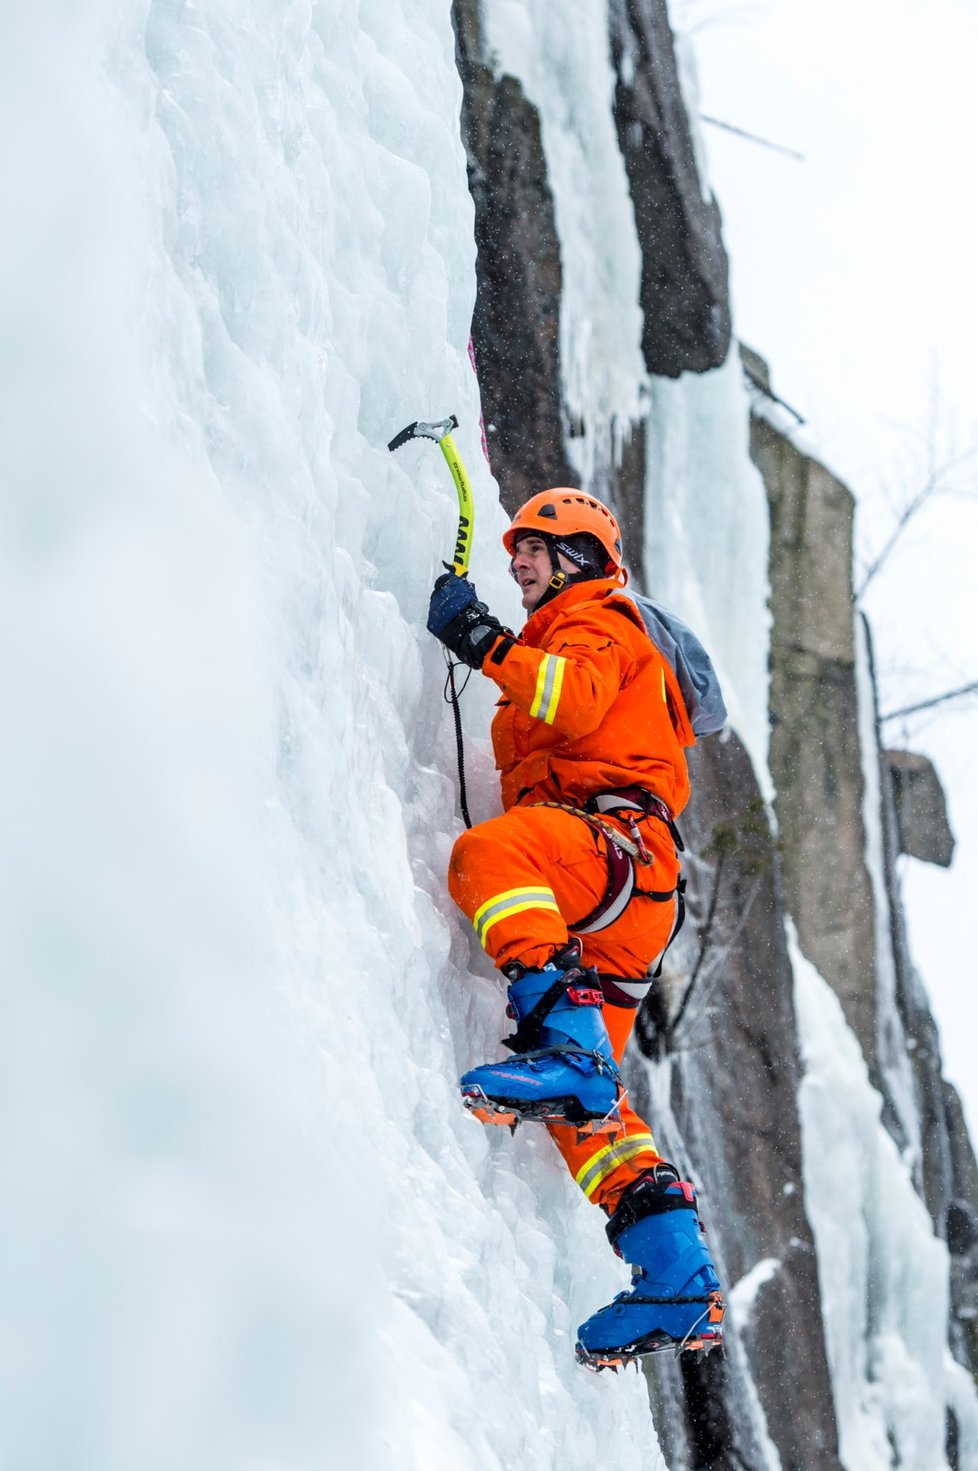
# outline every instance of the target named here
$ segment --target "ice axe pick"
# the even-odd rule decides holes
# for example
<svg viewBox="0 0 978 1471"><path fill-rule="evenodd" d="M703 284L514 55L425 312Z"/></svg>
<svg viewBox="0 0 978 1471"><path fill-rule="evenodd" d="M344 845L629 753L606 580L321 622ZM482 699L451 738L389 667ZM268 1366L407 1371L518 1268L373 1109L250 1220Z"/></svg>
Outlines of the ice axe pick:
<svg viewBox="0 0 978 1471"><path fill-rule="evenodd" d="M441 421L433 422L415 421L405 427L388 444L389 451L394 452L413 439L430 439L439 445L452 475L457 491L459 506L459 521L453 560L449 569L457 576L467 576L472 540L474 517L472 492L464 465L452 440L451 431L460 425L455 414Z"/></svg>

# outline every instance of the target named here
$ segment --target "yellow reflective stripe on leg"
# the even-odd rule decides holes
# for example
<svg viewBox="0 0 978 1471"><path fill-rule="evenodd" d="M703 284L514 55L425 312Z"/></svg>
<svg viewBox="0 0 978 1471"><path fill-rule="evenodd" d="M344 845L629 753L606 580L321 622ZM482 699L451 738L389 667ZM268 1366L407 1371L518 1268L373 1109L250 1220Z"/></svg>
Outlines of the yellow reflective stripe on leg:
<svg viewBox="0 0 978 1471"><path fill-rule="evenodd" d="M529 712L531 717L541 719L544 723L552 724L558 707L566 660L557 655L544 655L539 667L534 698Z"/></svg>
<svg viewBox="0 0 978 1471"><path fill-rule="evenodd" d="M535 907L560 913L552 888L540 887L535 889L524 888L505 891L492 897L477 910L472 921L480 942L484 947L487 933L497 921Z"/></svg>
<svg viewBox="0 0 978 1471"><path fill-rule="evenodd" d="M631 1135L624 1140L600 1149L582 1168L575 1177L576 1182L589 1198L601 1182L620 1165L645 1152L657 1153L653 1137L650 1133Z"/></svg>

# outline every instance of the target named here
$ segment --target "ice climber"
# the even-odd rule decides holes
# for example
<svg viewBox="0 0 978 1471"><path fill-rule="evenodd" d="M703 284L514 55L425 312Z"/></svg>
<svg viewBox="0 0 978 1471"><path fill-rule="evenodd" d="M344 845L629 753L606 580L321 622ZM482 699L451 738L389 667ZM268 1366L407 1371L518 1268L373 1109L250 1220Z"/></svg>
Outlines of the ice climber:
<svg viewBox="0 0 978 1471"><path fill-rule="evenodd" d="M581 1190L607 1213L610 1244L633 1268L632 1286L580 1327L577 1358L592 1368L613 1367L662 1347L710 1348L720 1341L723 1306L718 1279L697 1213L694 1187L659 1155L649 1127L631 1108L621 1086L619 1063L654 968L675 929L681 902L676 818L687 802L689 786L684 749L696 740L674 667L650 637L636 603L620 591L626 580L618 522L602 502L573 488L538 492L517 513L503 538L528 617L519 637L490 614L467 577L447 573L434 584L427 627L458 659L492 679L501 692L491 734L502 787L503 815L473 826L457 840L450 860L449 891L508 984L511 1057L472 1069L461 1077L463 1103L484 1124L542 1120Z"/></svg>

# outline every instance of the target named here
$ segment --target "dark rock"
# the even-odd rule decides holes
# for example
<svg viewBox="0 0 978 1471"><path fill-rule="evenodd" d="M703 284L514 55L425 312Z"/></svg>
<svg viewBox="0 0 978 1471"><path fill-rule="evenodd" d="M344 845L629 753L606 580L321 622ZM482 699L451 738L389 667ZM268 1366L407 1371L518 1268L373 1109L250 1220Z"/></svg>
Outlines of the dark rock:
<svg viewBox="0 0 978 1471"><path fill-rule="evenodd" d="M757 352L742 342L738 342L738 347L742 365L746 376L750 382L763 390L771 390L770 370L767 361Z"/></svg>
<svg viewBox="0 0 978 1471"><path fill-rule="evenodd" d="M953 1086L945 1081L944 1095L951 1167L950 1200L947 1208L946 1231L951 1260L951 1282L952 1316L950 1342L954 1357L978 1378L978 1168L959 1097Z"/></svg>
<svg viewBox="0 0 978 1471"><path fill-rule="evenodd" d="M960 1434L957 1418L949 1407L946 1412L945 1457L952 1471L960 1471L959 1449L960 1445Z"/></svg>
<svg viewBox="0 0 978 1471"><path fill-rule="evenodd" d="M941 1231L950 1193L951 1163L939 1041L928 1000L910 954L898 874L899 839L893 790L880 741L877 709L876 748L880 801L879 819L889 928L888 940L895 990L878 1012L879 1067L877 1080L885 1100L883 1120L911 1167L914 1184L926 1203L937 1232ZM874 690L876 686L874 653L867 622L863 619ZM902 1104L893 1080L900 1073L909 1084ZM913 1111L907 1120L907 1104Z"/></svg>
<svg viewBox="0 0 978 1471"><path fill-rule="evenodd" d="M637 1037L647 1054L673 1059L674 1107L704 1188L701 1210L711 1239L717 1243L729 1289L762 1260L773 1259L780 1265L756 1297L745 1341L750 1369L784 1471L838 1471L837 1436L822 1324L814 1242L804 1207L800 1124L796 1104L800 1075L792 971L786 946L780 858L749 758L735 736L702 742L689 754L693 796L681 822L688 849L689 922L668 957L661 985L644 1011ZM746 1442L739 1363L729 1356L721 1374L712 1361L684 1372L690 1444L716 1457L718 1441L726 1447L727 1459L696 1459L690 1464L728 1466L760 1463ZM701 1377L724 1403L708 1412L696 1387ZM786 1352L785 1324L790 1324L790 1352ZM629 1082L640 1093L639 1078Z"/></svg>
<svg viewBox="0 0 978 1471"><path fill-rule="evenodd" d="M970 1252L978 1243L978 1217L967 1203L957 1200L952 1200L946 1214L946 1237L948 1249L952 1256L963 1256Z"/></svg>
<svg viewBox="0 0 978 1471"><path fill-rule="evenodd" d="M895 1005L885 1017L880 1036L902 1037L903 1050L910 1063L917 1134L912 1151L914 1181L925 1202L938 1235L946 1237L950 1254L951 1308L948 1337L953 1356L974 1375L978 1375L978 1244L970 1240L973 1225L978 1221L978 1168L957 1091L943 1077L939 1033L925 992L910 953L897 870L900 841L894 785L889 779L890 761L878 744L884 872L889 904L890 938L896 984ZM893 1109L884 1111L884 1120L892 1127ZM890 1071L883 1069L884 1097ZM953 1416L949 1416L949 1429L956 1429Z"/></svg>
<svg viewBox="0 0 978 1471"><path fill-rule="evenodd" d="M482 65L485 61L485 45L482 25L480 0L452 0L452 20L455 38L456 64L464 84L471 81L469 69Z"/></svg>
<svg viewBox="0 0 978 1471"><path fill-rule="evenodd" d="M782 842L786 905L796 925L802 950L837 993L872 1071L877 1061L876 968L872 890L865 865L864 788L857 701L851 579L853 498L844 486L765 421L754 416L751 429L751 453L767 488L771 518L770 564L772 628L770 705L777 718L772 725L769 760L777 796L775 805Z"/></svg>
<svg viewBox="0 0 978 1471"><path fill-rule="evenodd" d="M511 513L537 489L576 482L565 451L560 369L559 320L562 275L559 246L537 112L514 77L496 78L483 60L478 8L471 0L455 0L456 51L463 82L462 124L475 217L477 256L477 296L472 331L490 457L505 506Z"/></svg>
<svg viewBox="0 0 978 1471"><path fill-rule="evenodd" d="M678 73L665 0L613 0L609 9L612 58L617 78L613 111L628 175L642 257L641 304L645 315L643 350L649 372L677 378L684 371L703 372L725 362L731 336L727 256L722 242L720 212L714 199L704 199Z"/></svg>
<svg viewBox="0 0 978 1471"><path fill-rule="evenodd" d="M736 1432L730 1416L728 1397L724 1392L726 1379L724 1361L715 1354L703 1359L695 1359L685 1354L680 1361L680 1371L684 1388L685 1411L684 1417L694 1458L691 1464L716 1471L738 1471L744 1462L736 1450Z"/></svg>
<svg viewBox="0 0 978 1471"><path fill-rule="evenodd" d="M624 444L620 464L610 471L607 485L593 489L613 508L621 529L625 560L632 579L641 587L645 582L644 552L644 527L646 452L646 427L644 421L631 425L631 431Z"/></svg>
<svg viewBox="0 0 978 1471"><path fill-rule="evenodd" d="M959 1096L953 1085L945 1080L944 1085L945 1110L954 1195L978 1219L978 1168Z"/></svg>
<svg viewBox="0 0 978 1471"><path fill-rule="evenodd" d="M947 868L951 863L954 850L954 838L949 825L945 795L939 778L931 761L925 756L904 751L889 750L884 753L893 789L901 853Z"/></svg>

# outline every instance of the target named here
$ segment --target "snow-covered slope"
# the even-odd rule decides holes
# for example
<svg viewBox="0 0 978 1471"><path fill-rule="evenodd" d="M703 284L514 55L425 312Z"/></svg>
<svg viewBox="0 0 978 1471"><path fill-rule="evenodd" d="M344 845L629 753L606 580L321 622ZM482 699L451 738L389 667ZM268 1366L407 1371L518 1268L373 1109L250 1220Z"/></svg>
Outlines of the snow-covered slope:
<svg viewBox="0 0 978 1471"><path fill-rule="evenodd" d="M478 396L466 349L474 291L472 219L458 128L459 91L447 5L217 1L103 6L92 1L55 16L20 10L3 63L4 149L15 157L4 242L4 628L5 944L11 988L4 1031L3 1465L25 1467L565 1467L653 1468L659 1459L641 1378L606 1385L574 1368L573 1329L626 1275L543 1140L487 1136L455 1106L457 1071L497 1046L500 989L450 913L442 876L457 818L441 657L422 629L428 588L454 538L454 491L433 445L388 455L385 442L406 420L457 412L478 501L476 582L503 614L517 613L497 541L504 521L478 447ZM474 686L466 697L475 814L496 802L484 742L488 701Z"/></svg>

